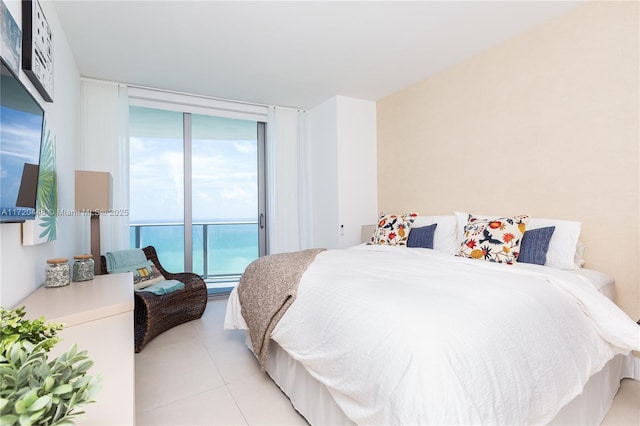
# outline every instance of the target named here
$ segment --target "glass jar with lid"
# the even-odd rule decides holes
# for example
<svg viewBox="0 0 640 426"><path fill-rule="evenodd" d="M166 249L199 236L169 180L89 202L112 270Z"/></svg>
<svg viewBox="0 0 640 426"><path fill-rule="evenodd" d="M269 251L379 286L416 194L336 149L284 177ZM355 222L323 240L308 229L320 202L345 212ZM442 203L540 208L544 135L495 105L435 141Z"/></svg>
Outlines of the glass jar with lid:
<svg viewBox="0 0 640 426"><path fill-rule="evenodd" d="M53 258L47 260L47 265L45 283L44 282L45 287L58 287L65 286L70 284L70 270L67 258Z"/></svg>
<svg viewBox="0 0 640 426"><path fill-rule="evenodd" d="M94 279L94 262L92 254L83 254L74 256L73 270L72 279L75 282L86 281Z"/></svg>

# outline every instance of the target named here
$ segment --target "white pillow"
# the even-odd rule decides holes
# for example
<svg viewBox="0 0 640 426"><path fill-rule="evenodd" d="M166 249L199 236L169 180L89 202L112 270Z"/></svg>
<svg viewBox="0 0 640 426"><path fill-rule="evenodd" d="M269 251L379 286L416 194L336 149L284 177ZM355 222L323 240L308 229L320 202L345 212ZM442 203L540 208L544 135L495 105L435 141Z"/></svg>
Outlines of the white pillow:
<svg viewBox="0 0 640 426"><path fill-rule="evenodd" d="M585 245L579 240L578 240L576 248L576 252L574 258L574 264L577 268L581 268L585 263L585 259L584 261L583 256Z"/></svg>
<svg viewBox="0 0 640 426"><path fill-rule="evenodd" d="M457 223L455 215L442 215L440 216L417 216L413 224L412 228L427 226L436 223L438 224L434 234L433 249L454 255L458 253L459 249L459 245L457 239Z"/></svg>
<svg viewBox="0 0 640 426"><path fill-rule="evenodd" d="M457 222L457 230L456 239L458 248L464 239L464 229L468 221L469 216L468 212L457 212L453 212Z"/></svg>
<svg viewBox="0 0 640 426"><path fill-rule="evenodd" d="M545 266L563 269L573 270L581 268L584 263L582 256L584 249L584 245L578 239L581 228L581 223L576 221L563 220L557 219L531 218L528 223L526 229L536 229L551 226L556 226L549 244ZM457 235L459 245L464 238L464 227L468 220L469 213L465 212L455 212L458 226ZM473 215L481 218L494 217L487 215Z"/></svg>
<svg viewBox="0 0 640 426"><path fill-rule="evenodd" d="M549 244L545 266L563 269L573 270L578 269L585 263L581 256L585 246L578 240L581 229L581 223L576 221L553 219L535 218L531 218L526 229L534 229L551 226L556 226Z"/></svg>

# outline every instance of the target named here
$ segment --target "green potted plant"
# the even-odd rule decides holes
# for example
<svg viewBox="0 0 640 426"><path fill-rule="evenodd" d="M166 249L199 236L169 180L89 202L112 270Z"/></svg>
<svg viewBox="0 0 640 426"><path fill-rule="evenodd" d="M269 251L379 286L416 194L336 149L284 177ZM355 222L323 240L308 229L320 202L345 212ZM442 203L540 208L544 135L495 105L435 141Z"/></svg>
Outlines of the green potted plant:
<svg viewBox="0 0 640 426"><path fill-rule="evenodd" d="M79 351L75 345L55 358L49 359L49 352L59 341L57 334L64 327L60 324L46 324L44 318L33 320L24 319L25 312L24 307L10 310L0 307L1 324L0 339L0 425L6 426L17 425L54 425L73 424L73 418L84 412L77 407L93 401L94 394L98 389L98 378L86 374L94 363L88 358L86 351Z"/></svg>

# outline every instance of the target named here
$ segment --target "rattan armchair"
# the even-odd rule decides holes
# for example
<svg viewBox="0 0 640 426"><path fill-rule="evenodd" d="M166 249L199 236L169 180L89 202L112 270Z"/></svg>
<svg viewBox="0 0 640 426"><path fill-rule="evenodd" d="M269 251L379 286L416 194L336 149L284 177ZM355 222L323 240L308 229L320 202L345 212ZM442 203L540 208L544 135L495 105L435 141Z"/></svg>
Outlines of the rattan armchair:
<svg viewBox="0 0 640 426"><path fill-rule="evenodd" d="M161 295L157 295L150 292L135 291L134 330L135 352L139 353L147 343L158 335L171 328L181 324L201 317L207 305L207 290L205 282L199 275L187 272L179 273L171 273L165 270L159 262L156 250L153 246L142 248L147 258L152 261L157 268L167 280L172 279L180 281L186 285L184 289ZM101 269L103 274L107 273L105 256L101 256Z"/></svg>

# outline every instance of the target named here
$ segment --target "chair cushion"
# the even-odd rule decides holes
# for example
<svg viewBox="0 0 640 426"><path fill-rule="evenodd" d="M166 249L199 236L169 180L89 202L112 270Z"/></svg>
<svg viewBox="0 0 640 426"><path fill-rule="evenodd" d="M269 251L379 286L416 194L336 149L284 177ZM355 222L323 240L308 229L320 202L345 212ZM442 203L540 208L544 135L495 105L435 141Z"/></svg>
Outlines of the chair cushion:
<svg viewBox="0 0 640 426"><path fill-rule="evenodd" d="M177 280L164 280L143 288L135 290L141 292L150 292L157 295L161 295L170 293L175 291L185 289L185 284Z"/></svg>
<svg viewBox="0 0 640 426"><path fill-rule="evenodd" d="M122 269L143 263L148 260L142 249L129 249L127 250L123 250L111 252L107 252L105 255L106 264L108 273L114 273L117 269L120 272L128 271L128 269Z"/></svg>
<svg viewBox="0 0 640 426"><path fill-rule="evenodd" d="M137 264L123 267L110 271L110 273L132 272L133 278L134 289L138 290L152 285L165 280L165 278L156 267L151 260L145 260L147 261Z"/></svg>

